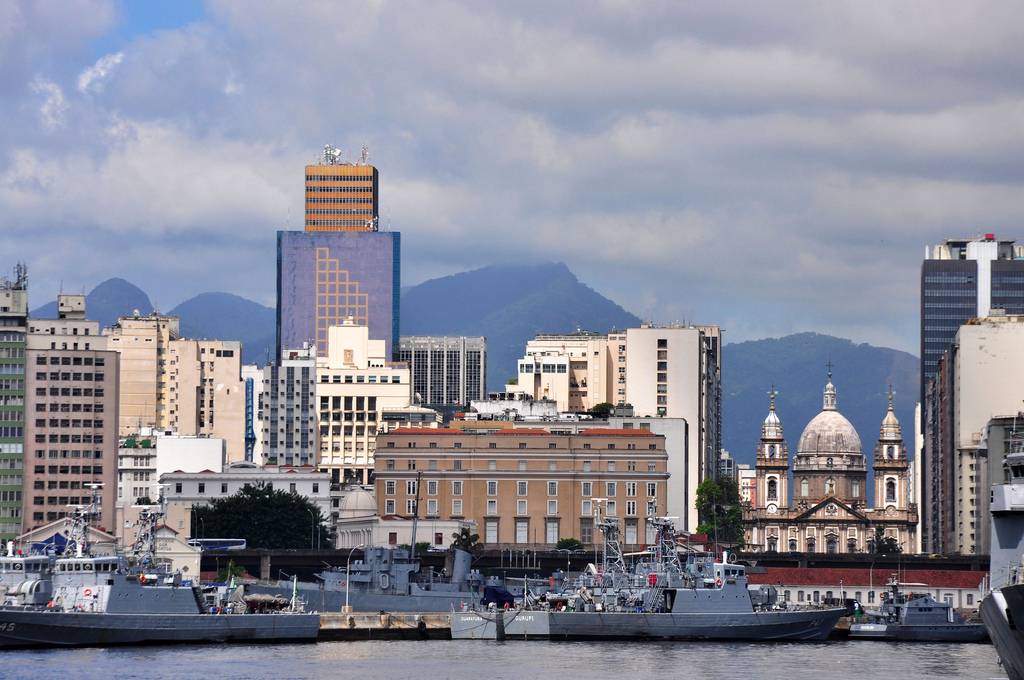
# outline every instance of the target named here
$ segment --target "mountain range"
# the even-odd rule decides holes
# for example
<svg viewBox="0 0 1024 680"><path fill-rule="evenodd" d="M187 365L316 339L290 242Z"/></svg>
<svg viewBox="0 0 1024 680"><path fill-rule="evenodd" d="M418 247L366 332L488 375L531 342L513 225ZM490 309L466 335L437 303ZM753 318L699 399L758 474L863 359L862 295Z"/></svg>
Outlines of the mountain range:
<svg viewBox="0 0 1024 680"><path fill-rule="evenodd" d="M839 408L859 431L865 451L871 452L886 408L886 394L889 384L895 389L895 409L909 443L913 438L913 407L917 393L918 358L905 352L814 333L801 333L779 338L728 344L723 348L723 445L739 463L752 463L772 384L778 390L777 407L792 454L804 425L820 410L827 363L833 364L833 380L838 390ZM488 267L426 281L401 291L401 326L403 335L484 335L488 341L488 386L498 390L512 375L527 340L539 333L563 333L581 329L601 332L638 325L640 319L583 283L562 263L548 263L522 266ZM207 292L188 299L167 312L180 317L182 334L188 337L232 339L243 342L243 362L263 364L272 356L275 342L275 310L244 298L224 292ZM99 284L87 296L87 316L107 326L136 310L145 315L154 308L146 293L126 280L114 277ZM56 317L56 302L31 311L36 318Z"/></svg>

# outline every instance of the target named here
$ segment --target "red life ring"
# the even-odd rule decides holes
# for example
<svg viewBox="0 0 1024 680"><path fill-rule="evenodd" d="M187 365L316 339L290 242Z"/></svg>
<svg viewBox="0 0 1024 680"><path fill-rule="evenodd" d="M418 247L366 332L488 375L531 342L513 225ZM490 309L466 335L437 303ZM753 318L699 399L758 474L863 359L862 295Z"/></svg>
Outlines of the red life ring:
<svg viewBox="0 0 1024 680"><path fill-rule="evenodd" d="M648 576L648 585L653 588L657 583L658 577L656 573L649 573Z"/></svg>
<svg viewBox="0 0 1024 680"><path fill-rule="evenodd" d="M716 578L715 583L716 587L721 588L722 584L722 582L721 578Z"/></svg>
<svg viewBox="0 0 1024 680"><path fill-rule="evenodd" d="M507 602L505 602L504 605L504 609L507 610L510 608L510 604Z"/></svg>
<svg viewBox="0 0 1024 680"><path fill-rule="evenodd" d="M85 588L83 591L83 595L87 597L91 596L92 592L91 588Z"/></svg>

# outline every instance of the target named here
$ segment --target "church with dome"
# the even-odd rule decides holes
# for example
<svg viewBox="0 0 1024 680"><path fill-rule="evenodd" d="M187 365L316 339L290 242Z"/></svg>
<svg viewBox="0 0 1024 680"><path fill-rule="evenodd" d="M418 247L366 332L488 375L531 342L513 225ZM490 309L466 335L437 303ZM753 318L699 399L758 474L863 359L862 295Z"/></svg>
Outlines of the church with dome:
<svg viewBox="0 0 1024 680"><path fill-rule="evenodd" d="M903 552L915 552L918 526L918 509L912 501L909 463L899 421L895 416L891 390L888 399L888 408L882 420L873 460L874 481L873 506L868 503L868 465L857 430L838 410L836 389L829 370L821 411L805 426L791 464L781 421L776 411L774 389L770 395L769 412L763 423L756 461L756 486L743 512L746 549L764 552L847 553L871 552L877 529L881 528L885 537L894 539Z"/></svg>

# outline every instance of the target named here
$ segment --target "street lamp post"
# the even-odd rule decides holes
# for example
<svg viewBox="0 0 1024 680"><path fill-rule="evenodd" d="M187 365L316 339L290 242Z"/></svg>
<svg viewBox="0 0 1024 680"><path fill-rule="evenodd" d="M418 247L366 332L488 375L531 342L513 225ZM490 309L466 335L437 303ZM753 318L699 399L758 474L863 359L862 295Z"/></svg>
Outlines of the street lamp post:
<svg viewBox="0 0 1024 680"><path fill-rule="evenodd" d="M360 544L350 549L346 564L346 581L345 604L343 609L344 613L351 613L351 608L349 603L350 581L350 563L352 554L354 550L364 548L364 544Z"/></svg>
<svg viewBox="0 0 1024 680"><path fill-rule="evenodd" d="M311 533L310 548L313 549L314 547L314 539L316 522L316 518L314 513L312 509L307 507L307 510L311 516Z"/></svg>

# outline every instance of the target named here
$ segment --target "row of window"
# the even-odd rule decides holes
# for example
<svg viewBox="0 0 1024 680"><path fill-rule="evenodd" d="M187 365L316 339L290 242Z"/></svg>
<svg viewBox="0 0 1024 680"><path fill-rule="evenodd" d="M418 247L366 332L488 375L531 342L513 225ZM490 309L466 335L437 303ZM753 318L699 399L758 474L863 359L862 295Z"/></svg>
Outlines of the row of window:
<svg viewBox="0 0 1024 680"><path fill-rule="evenodd" d="M100 465L93 466L61 465L50 465L46 466L42 465L34 465L34 474L48 474L52 475L59 474L64 474L103 475L103 467Z"/></svg>
<svg viewBox="0 0 1024 680"><path fill-rule="evenodd" d="M24 389L25 383L24 379L20 379L0 378L0 390L15 390L19 391Z"/></svg>
<svg viewBox="0 0 1024 680"><path fill-rule="evenodd" d="M46 388L38 387L35 392L36 397L48 396L78 396L102 398L105 394L104 388L85 388L73 387L75 388L63 387L59 388L55 387Z"/></svg>
<svg viewBox="0 0 1024 680"><path fill-rule="evenodd" d="M102 428L105 422L101 419L62 419L50 418L52 419L37 418L35 421L35 427L40 428L47 427L56 428L54 427L71 428Z"/></svg>
<svg viewBox="0 0 1024 680"><path fill-rule="evenodd" d="M65 356L61 357L50 356L48 361L46 355L39 355L36 359L36 365L51 365L78 366L80 365L101 367L105 366L105 358L101 357L85 357L78 356L72 357Z"/></svg>
<svg viewBox="0 0 1024 680"><path fill-rule="evenodd" d="M24 358L25 354L25 349L22 347L0 347L0 358Z"/></svg>
<svg viewBox="0 0 1024 680"><path fill-rule="evenodd" d="M594 472L592 461L583 460L582 465L582 472ZM630 472L637 472L637 463L634 459L626 462L626 470ZM608 472L615 472L617 468L617 461L607 461L606 468ZM396 468L395 459L386 459L386 469L393 472ZM558 470L557 462L549 459L546 470L553 472ZM452 462L452 470L463 470L462 461L455 458ZM429 460L427 469L433 471L439 469L437 460ZM488 460L487 469L491 471L497 471L497 460ZM522 460L517 465L519 472L528 470L528 461ZM416 461L411 459L406 461L408 470L416 470ZM656 463L648 461L647 472L656 472ZM461 448L461 442L454 442L454 448ZM388 441L388 448L393 448L394 442ZM436 443L431 442L431 448L436 448ZM493 442L491 448L495 448Z"/></svg>
<svg viewBox="0 0 1024 680"><path fill-rule="evenodd" d="M343 220L321 219L312 219L307 221L307 226L340 227L344 227L348 226L357 227L364 227L368 225L369 220Z"/></svg>
<svg viewBox="0 0 1024 680"><path fill-rule="evenodd" d="M552 374L559 373L563 374L567 373L567 364L541 364L537 365L533 364L524 363L520 365L520 373L539 373Z"/></svg>
<svg viewBox="0 0 1024 680"><path fill-rule="evenodd" d="M375 213L372 208L365 209L355 208L313 208L311 209L306 209L305 213L307 216L356 215L362 215L371 216Z"/></svg>
<svg viewBox="0 0 1024 680"><path fill-rule="evenodd" d="M35 412L47 412L47 410L52 413L59 412L63 413L76 412L90 412L101 413L105 411L105 406L102 402L98 403L65 403L50 402L47 409L47 403L36 403Z"/></svg>
<svg viewBox="0 0 1024 680"><path fill-rule="evenodd" d="M636 497L640 482L633 481L621 482L624 488L626 497ZM605 483L605 495L609 497L618 496L619 482L610 481ZM463 496L464 481L460 480L451 480L452 496ZM587 497L592 496L595 482L584 480L581 484L581 495ZM428 480L426 490L428 496L438 496L439 480ZM528 481L518 480L516 484L516 496L528 496ZM487 496L498 496L498 481L490 480L486 482ZM396 480L385 480L385 495L391 496L395 495L397 486ZM414 497L417 493L417 480L406 480L406 495ZM546 481L547 496L558 496L558 481ZM655 497L657 493L657 484L649 481L646 485L646 491L649 498Z"/></svg>
<svg viewBox="0 0 1024 680"><path fill-rule="evenodd" d="M305 178L307 182L314 181L360 181L367 182L372 181L374 175L370 174L347 175L323 174L307 174Z"/></svg>
<svg viewBox="0 0 1024 680"><path fill-rule="evenodd" d="M372 187L368 186L306 186L306 193L372 193Z"/></svg>
<svg viewBox="0 0 1024 680"><path fill-rule="evenodd" d="M306 197L306 204L368 204L372 202L372 197Z"/></svg>
<svg viewBox="0 0 1024 680"><path fill-rule="evenodd" d="M378 376L374 375L365 376L363 375L344 375L336 374L331 376L325 375L320 375L320 384L354 384L362 384L366 383L371 384L378 384ZM392 376L379 376L379 384L401 384L400 374Z"/></svg>
<svg viewBox="0 0 1024 680"><path fill-rule="evenodd" d="M34 439L35 443L94 443L98 444L103 443L105 437L101 434L58 434L36 434Z"/></svg>

